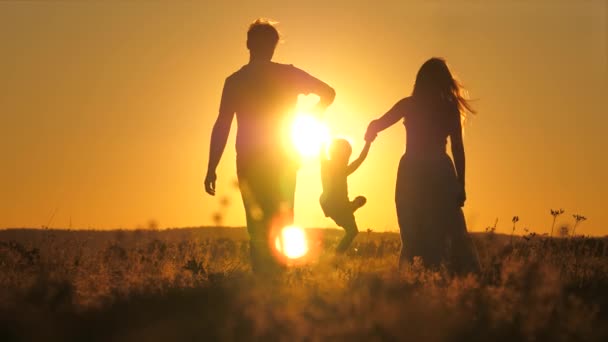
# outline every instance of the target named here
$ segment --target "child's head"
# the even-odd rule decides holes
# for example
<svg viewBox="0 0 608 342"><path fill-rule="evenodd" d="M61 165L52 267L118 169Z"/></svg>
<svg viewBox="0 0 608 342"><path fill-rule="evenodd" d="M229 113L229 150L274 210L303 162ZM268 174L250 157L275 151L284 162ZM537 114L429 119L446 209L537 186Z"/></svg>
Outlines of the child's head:
<svg viewBox="0 0 608 342"><path fill-rule="evenodd" d="M329 157L332 161L337 162L341 162L348 163L352 152L352 148L350 143L346 139L338 138L339 139L334 139L329 147Z"/></svg>

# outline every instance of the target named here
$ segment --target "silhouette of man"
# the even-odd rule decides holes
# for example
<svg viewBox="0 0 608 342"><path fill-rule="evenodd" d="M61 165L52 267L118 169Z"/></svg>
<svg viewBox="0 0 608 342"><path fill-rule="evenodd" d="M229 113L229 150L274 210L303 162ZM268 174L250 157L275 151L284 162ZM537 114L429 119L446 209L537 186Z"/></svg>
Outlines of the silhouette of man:
<svg viewBox="0 0 608 342"><path fill-rule="evenodd" d="M224 150L234 116L237 120L236 154L237 174L245 211L248 232L250 236L251 261L253 271L257 273L272 273L281 268L272 250L274 234L283 227L293 223L293 216L296 176L299 160L293 147L286 136L299 94L315 94L321 97L315 108L322 113L334 100L335 92L330 86L292 65L271 62L279 37L278 31L269 21L259 19L250 25L247 35L247 47L250 53L250 62L225 80L218 117L212 130L209 161L205 184L206 193L216 195L216 169Z"/></svg>

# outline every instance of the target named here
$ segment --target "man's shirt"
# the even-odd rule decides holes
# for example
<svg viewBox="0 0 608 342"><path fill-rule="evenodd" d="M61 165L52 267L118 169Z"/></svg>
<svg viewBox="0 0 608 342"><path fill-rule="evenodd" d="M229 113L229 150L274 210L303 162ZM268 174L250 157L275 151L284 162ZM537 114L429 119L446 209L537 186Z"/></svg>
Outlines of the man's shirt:
<svg viewBox="0 0 608 342"><path fill-rule="evenodd" d="M242 166L268 162L287 163L297 161L297 155L289 138L295 108L299 94L308 94L317 92L325 84L307 73L293 66L271 62L247 64L226 79L224 86L220 108L220 113L236 113L237 125L237 136L236 141L237 163Z"/></svg>

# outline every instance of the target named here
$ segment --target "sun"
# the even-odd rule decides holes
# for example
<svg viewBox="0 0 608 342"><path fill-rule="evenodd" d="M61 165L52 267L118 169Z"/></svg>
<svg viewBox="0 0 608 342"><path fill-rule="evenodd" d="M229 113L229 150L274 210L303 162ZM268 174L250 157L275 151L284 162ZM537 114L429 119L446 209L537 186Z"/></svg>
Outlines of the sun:
<svg viewBox="0 0 608 342"><path fill-rule="evenodd" d="M318 156L323 145L329 142L330 138L330 132L328 127L323 122L312 115L304 113L300 113L294 118L291 129L291 137L293 145L302 157L313 157Z"/></svg>
<svg viewBox="0 0 608 342"><path fill-rule="evenodd" d="M306 255L309 250L308 243L305 231L301 228L293 226L289 226L282 229L279 235L275 240L275 248L289 259L297 259Z"/></svg>

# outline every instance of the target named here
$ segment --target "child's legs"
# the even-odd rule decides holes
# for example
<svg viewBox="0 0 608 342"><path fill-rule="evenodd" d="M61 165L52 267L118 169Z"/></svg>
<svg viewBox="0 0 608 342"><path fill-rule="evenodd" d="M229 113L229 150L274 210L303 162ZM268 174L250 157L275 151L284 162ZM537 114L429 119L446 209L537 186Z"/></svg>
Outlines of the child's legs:
<svg viewBox="0 0 608 342"><path fill-rule="evenodd" d="M366 204L367 201L365 197L363 196L356 196L350 203L350 208L351 208L353 212L357 210Z"/></svg>
<svg viewBox="0 0 608 342"><path fill-rule="evenodd" d="M336 249L336 253L344 253L350 246L352 242L358 234L358 228L353 215L348 219L343 222L342 226L345 230L345 234L344 236L338 245Z"/></svg>

